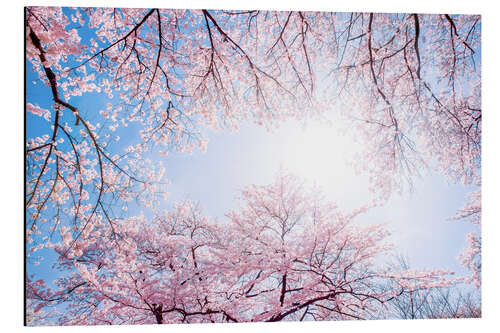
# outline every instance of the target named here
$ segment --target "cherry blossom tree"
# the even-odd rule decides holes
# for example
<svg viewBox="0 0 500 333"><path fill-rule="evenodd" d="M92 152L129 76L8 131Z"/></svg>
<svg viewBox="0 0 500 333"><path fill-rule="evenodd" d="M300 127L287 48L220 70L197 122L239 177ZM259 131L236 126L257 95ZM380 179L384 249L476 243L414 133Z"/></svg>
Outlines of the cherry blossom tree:
<svg viewBox="0 0 500 333"><path fill-rule="evenodd" d="M188 202L184 202L152 221L147 221L142 216L126 219L115 224L112 231L107 223L95 223L89 228L87 233L74 241L69 230L62 230L62 242L51 246L59 253L58 267L63 273L61 278L57 280L56 290L46 287L44 280L28 281L28 299L37 304L34 311L59 305L67 306L57 321L61 325L149 324L156 323L215 321L214 315L221 313L212 299L212 287L216 285L219 272L210 260L211 256L209 250L220 247L218 235L222 232L202 214L197 206ZM102 239L112 239L106 243Z"/></svg>
<svg viewBox="0 0 500 333"><path fill-rule="evenodd" d="M474 232L470 232L466 237L466 246L459 256L459 260L463 266L471 271L470 281L474 283L475 287L479 289L481 285L481 272L482 262L481 249L482 243L481 236ZM481 190L477 190L470 193L470 199L463 208L459 210L454 218L456 220L465 220L480 227L481 225Z"/></svg>
<svg viewBox="0 0 500 333"><path fill-rule="evenodd" d="M333 73L344 84L340 95L345 95L347 99L344 103L354 121L358 123L358 134L367 148L361 165L373 175L373 187L387 196L398 186L394 175L403 176L411 182L411 176L419 171L423 165L432 165L452 179L475 185L480 174L481 118L480 70L480 60L477 54L480 50L480 16L461 15L453 18L449 15L382 15L353 13L349 15L349 20L343 32L347 35L342 52L357 55L340 64ZM352 89L364 92L354 95Z"/></svg>
<svg viewBox="0 0 500 333"><path fill-rule="evenodd" d="M408 292L401 296L393 299L389 303L389 316L393 318L404 319L432 319L455 318L481 318L481 307L480 296L463 290L458 284L450 287L415 290ZM409 269L408 260L403 257L399 257L393 268L397 269L405 270Z"/></svg>
<svg viewBox="0 0 500 333"><path fill-rule="evenodd" d="M265 186L250 186L242 192L243 205L239 210L230 212L228 216L234 226L229 252L236 254L227 265L234 276L228 297L239 306L226 311L234 318L241 318L246 321L377 319L385 317L387 302L411 291L423 290L448 285L453 282L444 278L446 271L423 271L394 269L385 265L381 257L392 252L392 246L386 243L386 238L389 234L383 225L361 225L354 222L356 216L367 211L367 206L350 213L344 213L334 204L325 200L319 189L309 187L292 174L280 173L273 184Z"/></svg>
<svg viewBox="0 0 500 333"><path fill-rule="evenodd" d="M425 271L391 269L380 262L381 256L390 253L391 247L383 241L389 233L381 225L359 226L352 220L367 207L345 215L334 205L321 198L316 190L305 187L295 176L280 174L275 183L265 186L250 186L242 192L243 207L227 214L229 221L216 223L204 216L196 204L184 202L150 222L141 216L123 220L111 230L108 223L94 223L87 233L75 241L67 230L62 231L62 242L52 246L60 255L57 266L66 273L59 279L55 290L48 288L44 280L28 281L28 298L35 306L34 313L58 306L66 306L57 323L63 325L127 324L195 322L236 322L259 321L371 319L386 316L388 302L407 293L452 285L458 280L449 280L445 271ZM103 238L112 240L103 243Z"/></svg>

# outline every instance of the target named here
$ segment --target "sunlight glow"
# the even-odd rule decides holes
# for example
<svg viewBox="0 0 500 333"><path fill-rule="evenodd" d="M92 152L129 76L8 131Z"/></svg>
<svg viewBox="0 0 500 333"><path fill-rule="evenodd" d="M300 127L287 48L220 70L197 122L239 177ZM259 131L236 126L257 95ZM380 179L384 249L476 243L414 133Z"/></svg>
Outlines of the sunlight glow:
<svg viewBox="0 0 500 333"><path fill-rule="evenodd" d="M355 153L360 149L351 139L349 134L340 130L334 122L312 122L302 129L291 132L296 134L293 139L289 140L285 150L285 157L283 163L284 168L301 177L317 184L336 202L340 199L344 202L365 202L369 201L368 182L367 177L357 175L352 165Z"/></svg>

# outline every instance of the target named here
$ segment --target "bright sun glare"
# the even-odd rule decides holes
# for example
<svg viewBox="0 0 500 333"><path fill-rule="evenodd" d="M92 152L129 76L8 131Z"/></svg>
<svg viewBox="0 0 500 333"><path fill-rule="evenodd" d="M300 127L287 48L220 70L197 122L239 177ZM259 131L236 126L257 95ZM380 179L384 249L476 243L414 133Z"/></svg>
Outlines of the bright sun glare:
<svg viewBox="0 0 500 333"><path fill-rule="evenodd" d="M293 173L317 184L331 197L337 199L346 199L354 195L353 199L365 199L363 197L368 195L368 180L364 177L356 174L352 165L355 151L360 148L352 141L349 135L343 132L333 123L324 122L322 123L310 123L307 127L295 131L296 134L289 144L286 149L285 159L283 162L284 167Z"/></svg>

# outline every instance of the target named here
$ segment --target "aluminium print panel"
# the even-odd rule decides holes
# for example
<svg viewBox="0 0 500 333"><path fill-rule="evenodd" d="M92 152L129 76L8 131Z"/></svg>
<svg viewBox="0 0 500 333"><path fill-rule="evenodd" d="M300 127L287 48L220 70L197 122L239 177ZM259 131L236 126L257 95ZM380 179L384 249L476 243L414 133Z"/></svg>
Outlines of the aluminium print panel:
<svg viewBox="0 0 500 333"><path fill-rule="evenodd" d="M143 324L459 318L481 318L481 19L479 15L191 9L25 7L25 177L25 325L128 325Z"/></svg>

